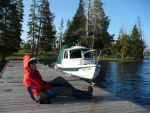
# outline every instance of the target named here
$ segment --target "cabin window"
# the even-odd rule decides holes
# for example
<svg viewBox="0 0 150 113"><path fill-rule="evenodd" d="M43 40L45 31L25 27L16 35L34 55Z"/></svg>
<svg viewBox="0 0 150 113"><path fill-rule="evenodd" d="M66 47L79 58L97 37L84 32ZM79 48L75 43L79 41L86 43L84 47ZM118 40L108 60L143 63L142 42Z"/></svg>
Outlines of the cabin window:
<svg viewBox="0 0 150 113"><path fill-rule="evenodd" d="M73 50L71 51L70 52L70 58L72 59L77 58L81 58L81 50Z"/></svg>
<svg viewBox="0 0 150 113"><path fill-rule="evenodd" d="M93 58L93 54L94 56L93 52L92 52L88 50L84 50L83 53L84 53L84 57L85 59L89 59Z"/></svg>
<svg viewBox="0 0 150 113"><path fill-rule="evenodd" d="M88 52L84 54L84 57L87 58L92 58L92 56L91 52Z"/></svg>
<svg viewBox="0 0 150 113"><path fill-rule="evenodd" d="M65 51L64 54L64 58L67 59L68 57L68 51Z"/></svg>

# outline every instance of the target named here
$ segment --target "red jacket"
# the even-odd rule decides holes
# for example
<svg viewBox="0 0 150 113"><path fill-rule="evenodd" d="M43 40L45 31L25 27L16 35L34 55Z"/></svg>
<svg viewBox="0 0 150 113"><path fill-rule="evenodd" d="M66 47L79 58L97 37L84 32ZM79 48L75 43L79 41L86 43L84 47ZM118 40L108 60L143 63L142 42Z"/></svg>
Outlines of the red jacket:
<svg viewBox="0 0 150 113"><path fill-rule="evenodd" d="M33 57L30 55L25 55L23 59L24 69L25 67L24 77L24 81L23 79L24 84L26 87L31 86L33 86L39 89L44 89L51 88L52 85L51 84L46 82L42 80L42 76L40 74L38 70L34 70L30 69L29 65L28 67L28 61ZM32 89L34 96L37 96L40 92L40 90Z"/></svg>

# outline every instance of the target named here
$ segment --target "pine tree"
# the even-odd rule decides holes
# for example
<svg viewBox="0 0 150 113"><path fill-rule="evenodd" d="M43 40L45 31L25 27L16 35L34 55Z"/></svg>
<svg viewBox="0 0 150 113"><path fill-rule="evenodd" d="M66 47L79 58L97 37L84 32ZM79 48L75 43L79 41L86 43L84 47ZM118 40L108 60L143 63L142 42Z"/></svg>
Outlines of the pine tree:
<svg viewBox="0 0 150 113"><path fill-rule="evenodd" d="M129 42L128 44L129 35L125 34L121 35L123 36L118 40L119 42L120 47L121 45L121 50L122 58L121 56L122 60L128 53L129 49Z"/></svg>
<svg viewBox="0 0 150 113"><path fill-rule="evenodd" d="M94 21L93 19L94 22L95 20L94 25L94 29L95 29L93 33L94 33L95 40L94 47L95 48L103 49L105 54L110 55L111 53L111 48L113 41L113 35L110 35L107 30L108 30L110 20L108 16L106 16L104 10L102 6L104 4L99 0L95 0L94 3L93 9L92 12Z"/></svg>
<svg viewBox="0 0 150 113"><path fill-rule="evenodd" d="M23 18L23 4L20 8L18 7L19 5L18 3L19 1L21 5L22 3L22 1L12 0L4 0L6 1L0 0L0 58L1 56L4 61L6 59L4 58L10 55L15 52L17 52L20 48L21 39L20 37L21 35L21 31L22 25L21 23ZM19 9L21 9L22 9L22 11L20 14Z"/></svg>
<svg viewBox="0 0 150 113"><path fill-rule="evenodd" d="M140 31L139 33L137 26L136 27L136 23L133 27L132 33L130 37L131 46L130 44L131 48L131 56L132 56L134 60L142 60L143 58L143 52L146 46L145 45L145 44L140 35Z"/></svg>
<svg viewBox="0 0 150 113"><path fill-rule="evenodd" d="M61 50L63 39L63 32L64 22L62 18L59 29L60 31L59 36L60 34L60 38L58 39L59 41L59 45Z"/></svg>
<svg viewBox="0 0 150 113"><path fill-rule="evenodd" d="M118 40L116 40L116 43L112 45L111 52L114 58L115 57L119 57L120 59L121 55L121 50L122 46L120 44L119 39L121 39L120 36L121 38L120 34Z"/></svg>
<svg viewBox="0 0 150 113"><path fill-rule="evenodd" d="M122 23L122 26L120 30L120 32L117 43L115 46L115 47L118 46L119 50L119 52L121 53L121 57L123 60L125 56L126 57L129 53L130 48L129 50L129 43L130 45L129 40L129 36L126 32L125 34L124 27L124 26Z"/></svg>
<svg viewBox="0 0 150 113"><path fill-rule="evenodd" d="M65 43L72 43L77 44L81 43L79 44L84 44L85 40L84 41L85 35L85 25L86 19L84 13L84 7L83 0L80 0L79 6L75 15L73 18L73 20L70 25L66 33L67 33L65 37L64 36Z"/></svg>
<svg viewBox="0 0 150 113"><path fill-rule="evenodd" d="M31 9L30 10L31 14L29 14L29 23L28 21L29 31L26 33L28 33L28 37L26 37L30 39L30 41L32 48L32 55L34 55L35 47L35 41L37 37L36 38L37 35L38 27L37 23L38 19L36 13L37 15L37 4L36 0L32 0L33 4L31 4Z"/></svg>
<svg viewBox="0 0 150 113"><path fill-rule="evenodd" d="M64 43L63 41L64 45L65 43L69 43L69 39L70 39L69 33L70 25L72 24L70 20L68 18L67 22L66 29L63 35L64 39Z"/></svg>
<svg viewBox="0 0 150 113"><path fill-rule="evenodd" d="M51 50L56 46L54 45L56 40L55 34L56 34L55 26L53 24L54 17L55 17L53 13L51 12L49 6L50 8L50 5L48 1L49 0L41 0L41 6L40 4L41 10L41 14L40 12L39 18L41 19L40 23L41 27L40 25L41 30L40 41L40 46L44 53L46 53Z"/></svg>
<svg viewBox="0 0 150 113"><path fill-rule="evenodd" d="M69 19L67 21L67 31L69 27L70 27L71 23Z"/></svg>
<svg viewBox="0 0 150 113"><path fill-rule="evenodd" d="M41 3L39 4L35 1L37 0L33 0L33 4L31 6L31 10L30 8L31 14L29 16L30 18L28 23L29 29L28 35L31 40L32 48L32 54L34 54L35 43L37 40L37 48L36 48L38 52L39 47L43 52L44 53L46 53L51 50L55 47L55 42L56 38L55 36L56 32L55 27L53 24L54 14L51 12L49 7L50 7L49 2L50 1L46 0L37 1Z"/></svg>
<svg viewBox="0 0 150 113"><path fill-rule="evenodd" d="M18 52L19 48L20 50L20 45L22 40L21 39L22 26L23 18L24 14L22 13L24 12L23 9L24 6L23 5L22 0L15 0L17 1L13 4L14 10L12 14L12 21L13 23L11 29L12 27L12 33L13 31L12 35L13 33L13 42L15 45L16 46L12 45L11 49L13 47L14 52ZM14 0L13 1L14 3Z"/></svg>

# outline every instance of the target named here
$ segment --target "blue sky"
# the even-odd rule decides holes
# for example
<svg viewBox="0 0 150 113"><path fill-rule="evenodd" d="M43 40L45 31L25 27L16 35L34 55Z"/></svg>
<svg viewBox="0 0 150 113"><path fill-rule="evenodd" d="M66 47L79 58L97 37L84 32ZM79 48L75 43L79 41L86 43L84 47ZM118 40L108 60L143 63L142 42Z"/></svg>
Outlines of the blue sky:
<svg viewBox="0 0 150 113"><path fill-rule="evenodd" d="M124 30L125 30L127 34L131 34L132 29L134 24L136 23L137 25L137 19L138 15L140 16L142 25L142 30L144 34L144 39L146 42L146 44L150 46L150 12L149 14L150 8L150 0L100 0L104 3L103 4L104 11L109 18L110 19L111 19L108 31L109 31L110 34L115 34L115 40L118 37L120 28L121 28L122 24L124 25ZM57 31L59 27L62 19L64 20L64 25L66 28L67 19L72 20L72 19L75 14L79 4L79 0L49 0L50 4L50 9L52 13L56 16L54 19L54 26L55 24ZM26 41L27 34L26 33L28 30L27 22L28 22L30 10L30 6L32 2L32 0L23 0L23 1L25 8L24 12L25 16L24 17L23 28L24 32L22 34L22 39L24 39ZM94 0L90 0L92 1Z"/></svg>

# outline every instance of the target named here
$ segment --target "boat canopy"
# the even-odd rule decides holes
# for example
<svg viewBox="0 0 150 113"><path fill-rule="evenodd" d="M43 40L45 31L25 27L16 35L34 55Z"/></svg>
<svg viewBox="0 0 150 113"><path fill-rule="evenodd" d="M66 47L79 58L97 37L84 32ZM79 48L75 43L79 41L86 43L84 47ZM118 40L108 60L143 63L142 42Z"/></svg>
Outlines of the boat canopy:
<svg viewBox="0 0 150 113"><path fill-rule="evenodd" d="M67 44L63 46L58 56L57 60L57 64L61 64L62 58L63 58L63 54L64 50L73 46L75 45L73 44Z"/></svg>

